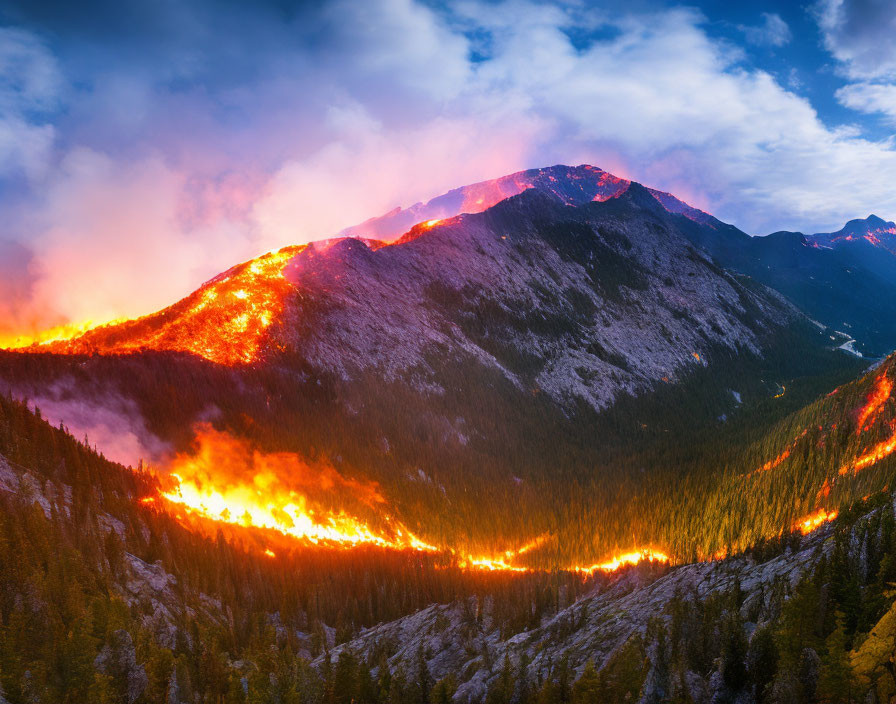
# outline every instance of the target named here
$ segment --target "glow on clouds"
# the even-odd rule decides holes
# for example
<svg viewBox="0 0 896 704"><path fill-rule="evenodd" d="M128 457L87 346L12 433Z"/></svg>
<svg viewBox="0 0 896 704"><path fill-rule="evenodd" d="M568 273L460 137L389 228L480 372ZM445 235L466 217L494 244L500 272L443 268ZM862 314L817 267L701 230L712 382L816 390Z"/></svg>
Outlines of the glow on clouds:
<svg viewBox="0 0 896 704"><path fill-rule="evenodd" d="M769 74L745 67L740 50L709 38L696 11L679 9L612 17L586 7L563 4L456 2L443 11L405 0L381 0L364 4L330 3L289 25L263 13L230 27L220 16L205 18L199 2L179 9L216 29L198 36L176 66L161 61L94 75L93 88L82 88L40 36L17 29L0 36L0 60L9 55L10 37L27 47L41 81L10 80L0 86L5 116L0 122L0 174L23 174L11 199L0 200L10 216L5 236L30 248L32 256L15 315L0 308L0 320L18 326L139 315L169 304L224 268L268 250L325 237L369 217L431 197L456 186L534 166L587 162L676 194L753 233L779 229L832 230L854 216L896 213L896 196L888 185L896 175L896 155L890 145L864 140L854 129L826 127L807 100L787 90ZM44 135L43 143L4 150L3 134L13 129ZM586 27L610 29L589 45L573 45L567 31ZM213 75L208 68L231 60L242 69ZM53 123L52 102L62 102L68 113ZM35 84L45 114L33 118L34 90ZM215 34L233 31L233 43Z"/></svg>

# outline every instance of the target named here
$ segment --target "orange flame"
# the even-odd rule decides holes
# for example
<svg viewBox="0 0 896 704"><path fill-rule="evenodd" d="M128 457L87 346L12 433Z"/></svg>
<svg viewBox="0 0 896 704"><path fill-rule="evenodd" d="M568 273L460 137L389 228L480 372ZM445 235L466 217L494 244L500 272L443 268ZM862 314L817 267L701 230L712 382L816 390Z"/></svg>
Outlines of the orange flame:
<svg viewBox="0 0 896 704"><path fill-rule="evenodd" d="M21 349L29 347L48 345L55 342L68 340L99 328L114 325L125 321L127 319L122 318L103 322L88 320L77 323L71 323L55 326L35 333L14 335L0 337L0 349Z"/></svg>
<svg viewBox="0 0 896 704"><path fill-rule="evenodd" d="M251 450L246 443L205 426L199 428L197 435L199 450L195 455L178 455L172 463L170 476L174 486L161 494L167 501L194 515L231 524L270 529L307 542L347 546L369 544L398 549L433 550L437 548L418 539L406 528L378 510L384 501L375 485L344 478L330 467L309 467L292 453L265 453ZM355 514L367 512L382 525L378 529ZM347 504L354 510L333 506L334 500Z"/></svg>
<svg viewBox="0 0 896 704"><path fill-rule="evenodd" d="M282 311L284 299L293 286L282 274L288 262L305 247L284 248L235 267L207 283L182 301L160 312L133 320L95 327L88 323L45 332L17 346L36 343L43 349L57 353L80 354L121 354L148 349L191 353L217 363L230 365L252 363L256 358L266 332Z"/></svg>
<svg viewBox="0 0 896 704"><path fill-rule="evenodd" d="M461 569L523 573L536 571L533 567L514 564L515 558L539 548L552 538L551 534L542 534L517 547L495 555L460 555L452 549L433 545L417 537L404 525L385 511L386 501L375 484L345 478L329 466L310 466L293 453L266 453L251 449L246 442L205 425L197 427L195 452L177 455L171 463L164 488L160 494L171 513L181 520L192 517L239 526L272 530L310 544L347 548L362 545L371 545L389 549L437 552L452 556ZM623 566L647 560L669 563L670 557L654 549L638 549L587 567L569 567L570 571L591 574L597 571L612 572ZM156 497L140 498L141 503L152 504ZM269 549L264 551L269 557L275 556Z"/></svg>
<svg viewBox="0 0 896 704"><path fill-rule="evenodd" d="M804 429L779 455L764 464L751 473L756 474L766 472L776 468L782 464L785 460L789 458L799 442L802 439L807 435L809 429Z"/></svg>
<svg viewBox="0 0 896 704"><path fill-rule="evenodd" d="M469 556L458 561L458 566L464 569L475 569L492 571L530 572L530 568L519 566L513 566L501 558L477 557Z"/></svg>
<svg viewBox="0 0 896 704"><path fill-rule="evenodd" d="M851 465L847 465L840 469L840 475L847 474L850 470L855 474L861 470L873 465L896 452L896 419L890 425L892 435L888 439L881 442L876 445L856 459Z"/></svg>
<svg viewBox="0 0 896 704"><path fill-rule="evenodd" d="M885 404L890 398L893 388L893 383L884 373L876 379L874 388L867 398L867 403L859 410L857 433L861 433L871 426L883 410Z"/></svg>
<svg viewBox="0 0 896 704"><path fill-rule="evenodd" d="M795 522L793 526L793 530L798 530L804 535L813 531L823 524L833 520L838 516L838 511L833 511L829 512L822 508L811 514Z"/></svg>
<svg viewBox="0 0 896 704"><path fill-rule="evenodd" d="M671 561L668 555L661 552L648 548L631 551L617 556L606 562L591 565L586 567L578 566L573 569L576 571L582 573L592 574L596 571L613 572L627 565L634 565L644 561L658 562L667 564Z"/></svg>

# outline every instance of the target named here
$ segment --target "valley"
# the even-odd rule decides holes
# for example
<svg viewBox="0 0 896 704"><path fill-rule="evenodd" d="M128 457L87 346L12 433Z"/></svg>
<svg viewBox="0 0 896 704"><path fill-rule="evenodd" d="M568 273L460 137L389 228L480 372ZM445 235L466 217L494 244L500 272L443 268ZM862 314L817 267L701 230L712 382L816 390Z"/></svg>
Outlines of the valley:
<svg viewBox="0 0 896 704"><path fill-rule="evenodd" d="M349 678L336 689L423 687L458 701L531 701L525 697L567 697L584 680L613 702L659 686L667 694L707 702L759 684L712 668L755 629L774 632L781 687L789 686L788 638L810 638L780 621L812 581L826 579L835 556L841 566L862 560L862 611L842 593L837 608L848 617L840 650L860 656L862 639L887 611L886 581L891 577L896 358L873 354L894 338L858 304L855 269L823 279L839 302L837 312L804 307L821 271L844 272L839 235L795 238L793 271L776 265L778 235L754 239L669 195L584 166L540 169L478 184L349 230L344 237L280 250L233 267L160 312L0 352L3 399L3 485L8 543L41 556L55 540L72 552L70 585L41 557L8 579L8 612L39 619L6 632L0 680L13 701L24 701L35 681L34 663L71 658L54 635L48 652L15 651L39 629L69 629L102 662L120 658L103 685L153 701L155 695L219 697L297 687L299 701L318 701L338 677ZM719 642L686 653L681 629L706 629L714 618L730 623ZM72 601L67 610L14 606L29 583ZM38 680L47 691L97 691L90 666L77 684L44 672ZM878 247L887 227L869 219L846 226L869 246ZM839 632L835 614L819 601L823 613L811 641ZM889 692L885 659L863 685ZM838 326L849 328L862 355L844 352ZM875 297L881 316L896 299ZM878 259L874 276L890 276Z"/></svg>

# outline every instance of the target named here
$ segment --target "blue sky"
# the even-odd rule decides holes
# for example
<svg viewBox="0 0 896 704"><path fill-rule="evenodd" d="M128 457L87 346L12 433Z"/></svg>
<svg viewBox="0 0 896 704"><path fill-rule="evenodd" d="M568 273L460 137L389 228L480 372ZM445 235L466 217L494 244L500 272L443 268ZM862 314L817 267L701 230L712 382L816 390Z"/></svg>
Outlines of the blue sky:
<svg viewBox="0 0 896 704"><path fill-rule="evenodd" d="M894 3L878 0L742 3L716 1L685 4L641 0L625 3L500 1L328 0L308 3L189 0L55 2L0 0L0 271L0 336L56 323L137 315L163 307L231 264L284 245L330 236L346 226L471 182L534 166L587 162L673 193L752 233L830 230L871 213L896 218L896 55Z"/></svg>

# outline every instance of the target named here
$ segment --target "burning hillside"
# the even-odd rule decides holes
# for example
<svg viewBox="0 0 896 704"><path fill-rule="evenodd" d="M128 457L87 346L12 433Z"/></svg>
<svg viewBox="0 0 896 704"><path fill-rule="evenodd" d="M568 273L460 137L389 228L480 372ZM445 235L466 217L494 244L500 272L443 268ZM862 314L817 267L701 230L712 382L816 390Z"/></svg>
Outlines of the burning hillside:
<svg viewBox="0 0 896 704"><path fill-rule="evenodd" d="M248 442L204 425L197 428L193 451L176 455L160 478L162 487L159 494L144 497L140 502L166 511L196 527L206 526L213 533L216 524L272 531L307 545L347 549L358 546L374 546L390 550L413 551L441 554L448 563L469 570L531 572L539 569L518 560L525 554L535 552L551 543L554 536L543 534L517 547L489 555L475 555L452 546L436 546L418 537L399 520L376 484L347 478L325 463L309 463L290 452L267 453L252 448ZM611 572L642 561L671 562L667 554L651 549L636 549L589 566L569 566L562 568L579 573Z"/></svg>
<svg viewBox="0 0 896 704"><path fill-rule="evenodd" d="M195 446L191 452L176 455L160 478L162 486L159 496L146 496L140 501L166 511L179 518L189 518L192 526L206 525L213 530L216 524L274 531L307 544L333 548L364 546L442 554L449 562L468 570L529 572L536 569L518 561L521 556L538 550L552 541L552 536L544 533L518 547L490 555L474 555L451 546L436 546L418 537L397 518L379 487L372 483L345 478L326 463L307 463L291 452L267 453L252 448L249 443L206 425L197 428ZM669 563L671 558L661 552L650 549L636 549L589 566L570 566L563 569L581 573L608 572L645 560Z"/></svg>
<svg viewBox="0 0 896 704"><path fill-rule="evenodd" d="M265 453L251 448L248 443L207 426L197 428L195 452L178 454L170 464L167 485L161 496L172 508L188 512L203 518L235 525L275 530L285 535L315 544L350 547L359 544L370 544L396 549L434 550L386 513L386 502L376 485L345 478L327 464L310 465L291 453Z"/></svg>
<svg viewBox="0 0 896 704"><path fill-rule="evenodd" d="M282 310L284 297L292 287L283 275L284 266L305 247L288 247L237 266L211 280L185 299L160 312L137 319L85 330L80 326L57 330L55 334L20 340L16 347L65 354L122 354L147 350L159 350L191 353L216 363L231 365L255 362L263 338Z"/></svg>

